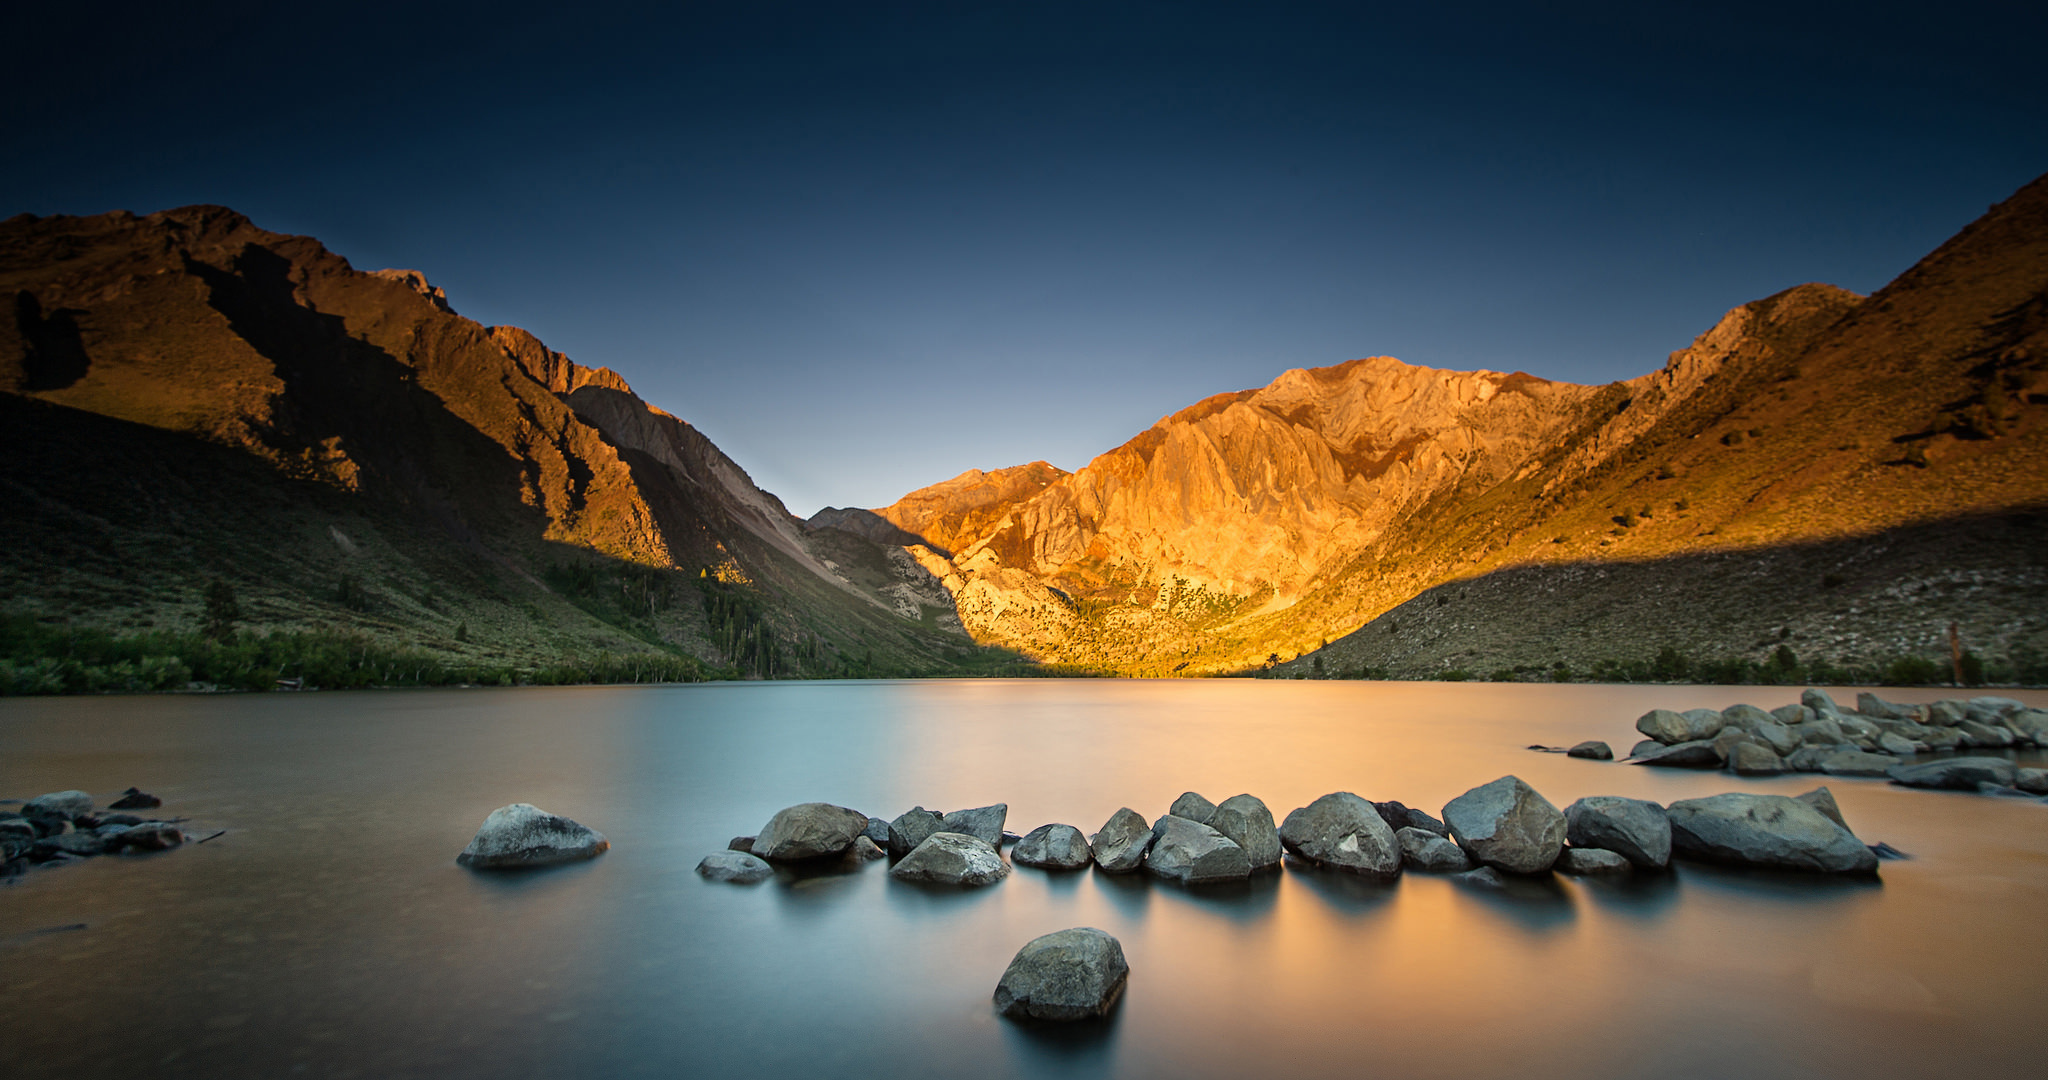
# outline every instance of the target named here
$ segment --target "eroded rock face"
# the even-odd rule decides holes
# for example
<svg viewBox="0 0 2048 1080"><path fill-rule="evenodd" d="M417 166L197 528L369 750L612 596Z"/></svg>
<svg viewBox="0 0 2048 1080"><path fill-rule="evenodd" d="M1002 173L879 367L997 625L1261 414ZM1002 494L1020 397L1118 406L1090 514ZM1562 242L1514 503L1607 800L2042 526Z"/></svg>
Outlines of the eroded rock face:
<svg viewBox="0 0 2048 1080"><path fill-rule="evenodd" d="M1954 790L1975 790L1980 783L1990 783L2000 786L2012 786L2017 778L2017 766L2010 759L1988 756L1966 756L1909 765L1897 764L1888 769L1886 773L1893 782L1904 786Z"/></svg>
<svg viewBox="0 0 2048 1080"><path fill-rule="evenodd" d="M1685 857L1752 867L1837 874L1874 874L1878 858L1848 829L1809 804L1785 796L1729 793L1701 799L1679 800L1669 807L1674 849Z"/></svg>
<svg viewBox="0 0 2048 1080"><path fill-rule="evenodd" d="M900 815L890 823L886 843L889 854L893 857L900 858L906 855L931 835L943 829L943 815L918 806Z"/></svg>
<svg viewBox="0 0 2048 1080"><path fill-rule="evenodd" d="M609 843L601 834L570 819L550 814L529 804L514 803L493 811L457 860L460 865L475 869L499 869L543 866L593 858L609 849ZM131 829L122 838L132 845L136 829Z"/></svg>
<svg viewBox="0 0 2048 1080"><path fill-rule="evenodd" d="M1151 874L1187 885L1194 885L1243 880L1250 875L1251 865L1243 849L1227 837L1206 825L1167 814L1154 826L1152 843L1145 862L1145 869Z"/></svg>
<svg viewBox="0 0 2048 1080"><path fill-rule="evenodd" d="M1091 839L1091 848L1095 862L1103 871L1111 873L1127 873L1137 871L1143 864L1153 836L1151 823L1127 807L1119 809Z"/></svg>
<svg viewBox="0 0 2048 1080"><path fill-rule="evenodd" d="M1413 827L1405 827L1396 833L1396 839L1401 848L1404 863L1408 868L1433 873L1460 873L1474 869L1474 864L1464 851L1448 838Z"/></svg>
<svg viewBox="0 0 2048 1080"><path fill-rule="evenodd" d="M1010 874L1010 868L993 847L976 837L958 833L938 832L932 834L890 869L890 875L901 880L945 885L982 886L997 883Z"/></svg>
<svg viewBox="0 0 2048 1080"><path fill-rule="evenodd" d="M1207 824L1242 848L1254 873L1279 866L1283 856L1283 847L1272 814L1263 801L1249 794L1240 794L1227 799L1217 807Z"/></svg>
<svg viewBox="0 0 2048 1080"><path fill-rule="evenodd" d="M1564 846L1567 831L1565 815L1519 778L1509 775L1460 795L1445 806L1443 817L1458 845L1479 862L1510 873L1533 874L1550 870Z"/></svg>
<svg viewBox="0 0 2048 1080"><path fill-rule="evenodd" d="M1638 866L1648 869L1662 869L1668 866L1672 846L1670 825L1665 809L1657 803L1614 796L1590 796L1573 802L1566 810L1567 839L1574 848L1594 848L1613 851Z"/></svg>
<svg viewBox="0 0 2048 1080"><path fill-rule="evenodd" d="M858 811L826 803L804 803L778 811L756 837L752 850L752 855L772 861L791 862L842 856L862 835L868 824L868 816Z"/></svg>
<svg viewBox="0 0 2048 1080"><path fill-rule="evenodd" d="M1330 793L1289 814L1279 830L1284 848L1298 857L1323 867L1380 877L1391 877L1399 874L1402 862L1401 848L1374 804L1349 792Z"/></svg>
<svg viewBox="0 0 2048 1080"><path fill-rule="evenodd" d="M773 876L773 870L768 863L747 853L729 850L714 853L702 859L696 868L698 874L710 880L740 884L754 884Z"/></svg>
<svg viewBox="0 0 2048 1080"><path fill-rule="evenodd" d="M1023 837L1012 850L1012 860L1019 864L1047 869L1070 870L1085 868L1091 863L1093 856L1086 838L1076 827L1062 824L1050 824L1038 827Z"/></svg>
<svg viewBox="0 0 2048 1080"><path fill-rule="evenodd" d="M1184 793L1175 800L1168 811L1170 815L1209 825L1218 807L1198 793L1190 791Z"/></svg>
<svg viewBox="0 0 2048 1080"><path fill-rule="evenodd" d="M1020 949L1004 973L993 996L996 1010L1004 1016L1059 1022L1070 1022L1105 1017L1115 1006L1128 983L1129 967L1118 940L1100 929L1085 927L1058 931L1036 938Z"/></svg>
<svg viewBox="0 0 2048 1080"><path fill-rule="evenodd" d="M942 815L942 831L957 833L973 836L995 848L1000 847L1007 815L1007 804L1000 803L987 806L950 812Z"/></svg>

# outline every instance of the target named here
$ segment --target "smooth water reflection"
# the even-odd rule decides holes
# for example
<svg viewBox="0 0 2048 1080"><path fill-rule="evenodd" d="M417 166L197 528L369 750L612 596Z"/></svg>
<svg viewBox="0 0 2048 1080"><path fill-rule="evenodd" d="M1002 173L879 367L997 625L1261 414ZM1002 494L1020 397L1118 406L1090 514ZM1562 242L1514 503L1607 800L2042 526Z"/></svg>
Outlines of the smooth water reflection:
<svg viewBox="0 0 2048 1080"><path fill-rule="evenodd" d="M1057 820L1091 831L1123 804L1155 817L1182 791L1259 794L1279 815L1335 789L1430 809L1505 772L1519 774L1560 806L1589 793L1669 800L1729 790L1799 793L1812 778L1761 780L1573 760L1521 748L1601 737L1625 751L1642 710L1788 701L1787 689L1324 683L1030 681L750 685L11 701L0 703L0 793L19 797L77 785L106 795L136 783L226 836L202 847L39 871L0 891L0 963L13 1007L0 1011L0 1068L6 1075L903 1076L1354 1076L1689 1076L1926 1075L2028 1068L2035 1012L2048 995L2048 805L1829 781L1853 827L1917 856L1884 866L1884 883L1839 883L1689 866L1667 878L1526 881L1493 895L1417 874L1390 885L1295 868L1239 886L1189 891L1130 877L1018 870L999 887L958 893L896 883L878 862L851 874L786 874L752 889L701 881L694 863L790 803L820 798L890 817L914 804L946 810L1007 800L1013 832ZM989 992L1015 949L1040 932L1097 925L1122 939L1134 976L1114 1022L1081 1030L1017 1026L991 1015ZM520 799L599 827L615 849L594 863L525 875L473 875L451 861L485 813Z"/></svg>

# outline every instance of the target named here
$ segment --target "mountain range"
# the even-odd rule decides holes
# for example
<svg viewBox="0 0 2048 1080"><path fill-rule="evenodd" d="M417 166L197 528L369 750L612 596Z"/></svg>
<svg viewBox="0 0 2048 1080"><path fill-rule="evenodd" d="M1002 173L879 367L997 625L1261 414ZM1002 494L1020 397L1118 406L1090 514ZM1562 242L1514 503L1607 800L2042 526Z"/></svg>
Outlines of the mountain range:
<svg viewBox="0 0 2048 1080"><path fill-rule="evenodd" d="M524 668L587 654L690 656L710 671L768 676L971 673L1035 668L1133 675L1621 677L1693 662L1872 664L1949 655L1949 632L1998 674L2039 679L2048 620L2048 177L2026 186L1871 297L1808 284L1738 307L1648 375L1602 386L1420 367L1382 356L1284 373L1268 385L1191 404L1070 474L1044 462L960 475L875 509L829 509L800 521L690 424L641 400L614 371L577 364L521 330L471 322L417 271L359 271L312 239L269 232L221 207L0 221L0 281L14 308L0 323L0 585L9 617L124 634L201 627L209 583L229 583L245 629L358 634L431 655Z"/></svg>

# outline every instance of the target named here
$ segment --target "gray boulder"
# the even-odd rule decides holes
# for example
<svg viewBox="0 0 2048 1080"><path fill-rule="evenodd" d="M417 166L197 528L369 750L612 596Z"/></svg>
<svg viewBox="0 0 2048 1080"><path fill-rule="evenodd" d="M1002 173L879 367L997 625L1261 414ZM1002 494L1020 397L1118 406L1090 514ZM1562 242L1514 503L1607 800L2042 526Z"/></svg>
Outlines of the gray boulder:
<svg viewBox="0 0 2048 1080"><path fill-rule="evenodd" d="M2017 778L2017 766L2010 759L1988 756L1951 758L1910 765L1899 765L1890 769L1887 774L1894 783L1911 787L1959 790L1976 790L1978 784L1987 782L2002 786L2012 786Z"/></svg>
<svg viewBox="0 0 2048 1080"><path fill-rule="evenodd" d="M1887 731L1878 736L1877 745L1884 753L1901 758L1913 755L1916 751L1914 741L1902 735Z"/></svg>
<svg viewBox="0 0 2048 1080"><path fill-rule="evenodd" d="M1878 857L1847 829L1810 805L1785 796L1729 793L1700 799L1680 800L1669 806L1674 848L1681 855L1702 860L1763 868L1839 874L1874 874Z"/></svg>
<svg viewBox="0 0 2048 1080"><path fill-rule="evenodd" d="M1769 747L1775 753L1782 757L1791 754L1801 745L1799 737L1791 728L1772 719L1756 725L1751 731L1756 740Z"/></svg>
<svg viewBox="0 0 2048 1080"><path fill-rule="evenodd" d="M24 819L0 820L0 862L17 858L31 849L38 839L37 833L33 826Z"/></svg>
<svg viewBox="0 0 2048 1080"><path fill-rule="evenodd" d="M1253 872L1278 867L1282 860L1283 848L1272 814L1263 801L1249 794L1240 794L1227 799L1217 807L1207 824L1243 850Z"/></svg>
<svg viewBox="0 0 2048 1080"><path fill-rule="evenodd" d="M1506 891L1507 881L1494 867L1482 866L1472 871L1452 875L1450 880L1463 886L1486 891Z"/></svg>
<svg viewBox="0 0 2048 1080"><path fill-rule="evenodd" d="M1786 771L1785 763L1779 755L1769 748L1758 744L1745 742L1735 747L1729 757L1729 767L1735 774L1745 776L1758 776L1779 775Z"/></svg>
<svg viewBox="0 0 2048 1080"><path fill-rule="evenodd" d="M866 814L848 808L820 802L793 805L777 812L756 837L752 850L755 856L774 862L793 862L827 858L842 855L861 837L869 822Z"/></svg>
<svg viewBox="0 0 2048 1080"><path fill-rule="evenodd" d="M1152 839L1152 826L1140 815L1127 807L1120 808L1090 840L1093 857L1098 867L1108 873L1129 873L1141 868Z"/></svg>
<svg viewBox="0 0 2048 1080"><path fill-rule="evenodd" d="M1613 751L1605 741L1587 740L1574 745L1567 752L1569 757L1604 761L1613 759Z"/></svg>
<svg viewBox="0 0 2048 1080"><path fill-rule="evenodd" d="M1796 704L1790 704L1772 710L1772 716L1779 722L1788 726L1797 725L1814 718L1813 712L1804 705Z"/></svg>
<svg viewBox="0 0 2048 1080"><path fill-rule="evenodd" d="M175 824L167 822L146 822L130 827L107 841L107 850L144 851L162 851L174 848L184 843L185 835ZM608 847L608 843L595 833L583 830L596 839L597 848L586 855L569 855L555 861L571 861L575 859L593 857ZM581 830L573 821L566 824ZM543 865L514 863L509 865Z"/></svg>
<svg viewBox="0 0 2048 1080"><path fill-rule="evenodd" d="M1968 711L1966 703L1954 700L1941 700L1929 705L1925 721L1928 725L1953 726L1967 717Z"/></svg>
<svg viewBox="0 0 2048 1080"><path fill-rule="evenodd" d="M2014 733L2001 724L1983 722L1973 719L1964 719L1954 728L1961 734L1964 745L1976 748L2003 748L2012 746L2015 741Z"/></svg>
<svg viewBox="0 0 2048 1080"><path fill-rule="evenodd" d="M1404 865L1413 869L1435 873L1460 873L1473 869L1474 864L1464 851L1448 838L1413 827L1406 827L1396 832L1396 839L1401 848Z"/></svg>
<svg viewBox="0 0 2048 1080"><path fill-rule="evenodd" d="M1880 778L1887 776L1889 770L1900 763L1898 758L1889 755L1875 754L1853 749L1837 749L1823 754L1819 757L1817 771L1833 776Z"/></svg>
<svg viewBox="0 0 2048 1080"><path fill-rule="evenodd" d="M1154 828L1152 842L1145 864L1146 870L1153 875L1188 885L1244 880L1250 875L1251 866L1244 850L1217 830L1197 822L1166 814Z"/></svg>
<svg viewBox="0 0 2048 1080"><path fill-rule="evenodd" d="M941 814L918 806L898 816L890 824L886 846L891 856L901 858L915 848L931 835L943 829L943 819Z"/></svg>
<svg viewBox="0 0 2048 1080"><path fill-rule="evenodd" d="M870 816L862 834L878 846L885 849L888 844L890 822L881 818Z"/></svg>
<svg viewBox="0 0 2048 1080"><path fill-rule="evenodd" d="M1917 740L1925 744L1931 751L1951 751L1961 748L1964 742L1962 734L1956 727L1932 727Z"/></svg>
<svg viewBox="0 0 2048 1080"><path fill-rule="evenodd" d="M1869 692L1860 692L1857 697L1856 712L1868 717L1888 719L1902 719L1917 718L1919 711L1918 707L1898 705L1886 701Z"/></svg>
<svg viewBox="0 0 2048 1080"><path fill-rule="evenodd" d="M2027 709L2025 703L2011 698L1992 696L1980 696L1969 700L1966 705L1966 712L1973 718L1998 718Z"/></svg>
<svg viewBox="0 0 2048 1080"><path fill-rule="evenodd" d="M1325 795L1307 806L1291 812L1278 830L1284 849L1315 865L1373 876L1391 877L1399 874L1402 861L1401 848L1374 804L1347 791Z"/></svg>
<svg viewBox="0 0 2048 1080"><path fill-rule="evenodd" d="M886 853L883 848L863 833L841 857L848 862L857 863L867 862L885 857Z"/></svg>
<svg viewBox="0 0 2048 1080"><path fill-rule="evenodd" d="M2034 768L2017 768L2014 786L2023 791L2039 795L2048 793L2048 769Z"/></svg>
<svg viewBox="0 0 2048 1080"><path fill-rule="evenodd" d="M1647 737L1667 745L1710 739L1724 726L1721 714L1716 710L1696 709L1681 713L1666 709L1652 709L1637 720L1636 729Z"/></svg>
<svg viewBox="0 0 2048 1080"><path fill-rule="evenodd" d="M1118 940L1100 929L1085 927L1058 931L1034 939L1019 950L1004 973L994 993L995 1009L1004 1016L1058 1022L1080 1021L1103 1017L1115 1007L1128 982L1129 968Z"/></svg>
<svg viewBox="0 0 2048 1080"><path fill-rule="evenodd" d="M1757 707L1746 704L1736 704L1722 711L1721 715L1724 725L1735 726L1747 731L1755 731L1759 725L1767 723L1776 723L1775 716Z"/></svg>
<svg viewBox="0 0 2048 1080"><path fill-rule="evenodd" d="M2024 709L2009 714L2002 719L2005 725L2017 734L2038 745L2048 746L2048 710L2034 709Z"/></svg>
<svg viewBox="0 0 2048 1080"><path fill-rule="evenodd" d="M1795 797L1796 800L1813 808L1843 827L1848 828L1846 821L1836 801L1827 787L1823 786Z"/></svg>
<svg viewBox="0 0 2048 1080"><path fill-rule="evenodd" d="M1712 739L1697 739L1691 742L1677 743L1634 755L1628 762L1632 765L1653 765L1686 769L1718 769L1728 760Z"/></svg>
<svg viewBox="0 0 2048 1080"><path fill-rule="evenodd" d="M24 806L22 812L25 817L56 817L68 820L89 814L94 809L94 801L88 793L78 790L69 790L40 795L28 801Z"/></svg>
<svg viewBox="0 0 2048 1080"><path fill-rule="evenodd" d="M956 833L938 832L932 834L890 869L890 875L900 880L934 884L969 886L982 886L999 882L1010 874L1010 867L994 848L977 837Z"/></svg>
<svg viewBox="0 0 2048 1080"><path fill-rule="evenodd" d="M1398 801L1371 802L1391 831L1397 832L1402 828L1413 827L1448 838L1449 830L1441 821L1419 809L1409 807Z"/></svg>
<svg viewBox="0 0 2048 1080"><path fill-rule="evenodd" d="M1510 775L1468 791L1445 805L1443 816L1456 842L1477 861L1510 873L1533 874L1549 870L1562 850L1568 828L1564 814L1518 777Z"/></svg>
<svg viewBox="0 0 2048 1080"><path fill-rule="evenodd" d="M1579 849L1596 848L1615 852L1637 866L1649 869L1662 869L1668 866L1671 850L1671 829L1665 809L1657 803L1615 796L1589 796L1575 801L1566 809L1567 837L1572 846Z"/></svg>
<svg viewBox="0 0 2048 1080"><path fill-rule="evenodd" d="M1797 733L1801 745L1830 747L1847 742L1848 736L1840 724L1839 714L1832 714L1808 722L1800 727Z"/></svg>
<svg viewBox="0 0 2048 1080"><path fill-rule="evenodd" d="M1193 791L1187 791L1174 800L1168 812L1170 815L1205 824L1209 824L1218 807L1203 796Z"/></svg>
<svg viewBox="0 0 2048 1080"><path fill-rule="evenodd" d="M744 853L751 855L756 836L736 836L730 840L727 846L728 850Z"/></svg>
<svg viewBox="0 0 2048 1080"><path fill-rule="evenodd" d="M970 835L982 840L992 848L999 847L1002 840L1007 813L1007 804L999 803L988 806L949 812L942 815L943 820L942 831Z"/></svg>
<svg viewBox="0 0 2048 1080"><path fill-rule="evenodd" d="M1629 873L1632 868L1631 862L1621 855L1612 851L1598 848L1567 848L1560 856L1555 866L1558 872L1572 875L1591 876Z"/></svg>
<svg viewBox="0 0 2048 1080"><path fill-rule="evenodd" d="M609 849L609 842L601 834L570 819L550 814L529 804L515 802L490 813L468 846L456 857L459 865L475 869L494 869L535 867L593 858ZM124 845L132 849L141 846L144 838L136 835L151 826L136 826L122 836Z"/></svg>
<svg viewBox="0 0 2048 1080"><path fill-rule="evenodd" d="M1036 828L1022 838L1012 850L1011 859L1018 864L1046 869L1069 870L1085 868L1091 863L1093 855L1086 838L1076 827L1063 824L1048 824Z"/></svg>
<svg viewBox="0 0 2048 1080"><path fill-rule="evenodd" d="M1824 718L1839 714L1841 710L1826 691L1816 688L1810 688L1803 691L1801 697L1801 704L1807 708L1812 710L1820 717Z"/></svg>
<svg viewBox="0 0 2048 1080"><path fill-rule="evenodd" d="M750 854L732 850L724 850L707 856L696 866L696 872L709 880L739 884L754 884L773 876L773 870L768 863Z"/></svg>
<svg viewBox="0 0 2048 1080"><path fill-rule="evenodd" d="M1651 738L1639 741L1633 745L1629 754L1629 759L1637 759L1645 754L1655 752L1664 745Z"/></svg>
<svg viewBox="0 0 2048 1080"><path fill-rule="evenodd" d="M38 840L33 849L39 858L46 858L55 853L75 857L88 857L100 855L108 849L108 840L94 832L75 831Z"/></svg>

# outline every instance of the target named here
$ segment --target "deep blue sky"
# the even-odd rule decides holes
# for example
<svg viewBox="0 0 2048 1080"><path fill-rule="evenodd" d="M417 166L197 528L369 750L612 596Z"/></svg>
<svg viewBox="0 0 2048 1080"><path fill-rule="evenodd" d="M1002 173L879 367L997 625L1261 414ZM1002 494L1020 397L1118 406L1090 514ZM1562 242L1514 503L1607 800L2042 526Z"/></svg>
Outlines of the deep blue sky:
<svg viewBox="0 0 2048 1080"><path fill-rule="evenodd" d="M2048 166L2047 21L2029 4L1813 5L1572 4L1547 12L1473 5L953 3L734 3L609 10L600 5L57 5L8 16L0 88L11 114L0 158L0 216L225 203L271 229L315 235L361 268L417 267L473 319L524 326L582 363L615 367L650 401L694 422L799 514L826 504L873 506L960 471L1045 459L1071 469L1201 396L1264 384L1283 370L1384 353L1422 364L1600 382L1650 371L1733 305L1812 279L1870 292Z"/></svg>

